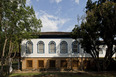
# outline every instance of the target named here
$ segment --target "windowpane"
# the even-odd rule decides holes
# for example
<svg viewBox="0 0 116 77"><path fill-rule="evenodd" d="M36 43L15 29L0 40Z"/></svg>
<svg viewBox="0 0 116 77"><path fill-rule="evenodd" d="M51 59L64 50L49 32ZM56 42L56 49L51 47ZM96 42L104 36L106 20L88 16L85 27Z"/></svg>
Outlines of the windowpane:
<svg viewBox="0 0 116 77"><path fill-rule="evenodd" d="M38 61L39 67L44 67L44 61L43 60L40 60Z"/></svg>
<svg viewBox="0 0 116 77"><path fill-rule="evenodd" d="M76 49L73 48L73 52L77 52L78 51L76 47Z"/></svg>
<svg viewBox="0 0 116 77"><path fill-rule="evenodd" d="M77 48L77 44L75 44L74 43L73 48Z"/></svg>
<svg viewBox="0 0 116 77"><path fill-rule="evenodd" d="M38 52L40 53L44 53L44 44L41 40L38 44Z"/></svg>
<svg viewBox="0 0 116 77"><path fill-rule="evenodd" d="M43 44L39 44L39 49L43 49Z"/></svg>
<svg viewBox="0 0 116 77"><path fill-rule="evenodd" d="M72 44L72 51L75 53L79 52L78 51L78 42L74 41Z"/></svg>
<svg viewBox="0 0 116 77"><path fill-rule="evenodd" d="M49 49L50 51L48 52L52 53L55 53L55 46L56 48L55 42L51 41L49 45Z"/></svg>
<svg viewBox="0 0 116 77"><path fill-rule="evenodd" d="M33 49L33 45L31 41L28 41L27 44L27 53L32 53Z"/></svg>
<svg viewBox="0 0 116 77"><path fill-rule="evenodd" d="M60 45L61 49L60 52L63 53L67 53L67 42L63 41L63 43L62 41Z"/></svg>
<svg viewBox="0 0 116 77"><path fill-rule="evenodd" d="M53 44L51 44L50 47L51 50L54 50L55 49L55 45Z"/></svg>
<svg viewBox="0 0 116 77"><path fill-rule="evenodd" d="M51 53L55 53L55 50L53 49L50 50Z"/></svg>
<svg viewBox="0 0 116 77"><path fill-rule="evenodd" d="M32 60L27 60L27 68L32 68Z"/></svg>
<svg viewBox="0 0 116 77"><path fill-rule="evenodd" d="M43 49L39 49L39 52L42 53L43 53Z"/></svg>

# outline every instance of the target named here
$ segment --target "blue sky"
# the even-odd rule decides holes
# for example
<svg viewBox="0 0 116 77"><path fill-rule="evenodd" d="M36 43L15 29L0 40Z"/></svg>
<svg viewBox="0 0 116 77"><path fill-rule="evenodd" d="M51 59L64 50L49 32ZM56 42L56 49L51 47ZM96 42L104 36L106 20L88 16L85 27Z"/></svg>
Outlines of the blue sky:
<svg viewBox="0 0 116 77"><path fill-rule="evenodd" d="M35 15L36 13L37 18L42 20L42 24L43 26L41 30L43 32L50 31L48 32L56 31L71 32L75 25L78 24L77 19L78 16L82 17L80 16L85 15L85 8L87 0L27 0L26 3L29 6L33 6L33 7L35 11ZM94 1L96 0L92 0Z"/></svg>

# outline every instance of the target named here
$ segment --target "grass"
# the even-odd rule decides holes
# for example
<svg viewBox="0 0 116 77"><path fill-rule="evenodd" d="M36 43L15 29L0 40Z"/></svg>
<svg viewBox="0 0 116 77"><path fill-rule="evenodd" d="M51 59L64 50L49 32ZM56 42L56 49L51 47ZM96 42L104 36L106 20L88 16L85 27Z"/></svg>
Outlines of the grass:
<svg viewBox="0 0 116 77"><path fill-rule="evenodd" d="M42 73L14 73L10 75L10 77L21 76L31 76L40 75Z"/></svg>
<svg viewBox="0 0 116 77"><path fill-rule="evenodd" d="M116 75L114 72L113 74L107 73L91 73L93 72L86 73L76 72L78 73L68 72L56 72L52 73L54 72L50 73L51 72L47 73L43 72L45 73L14 73L9 76L12 77L20 77L24 76L29 77L116 77Z"/></svg>
<svg viewBox="0 0 116 77"><path fill-rule="evenodd" d="M26 71L28 72L22 72L24 71L21 72L13 73L8 76L11 77L116 77L116 72L107 72L109 71L105 72L75 72L77 73L71 72L33 72L35 71L30 72ZM17 62L13 62L13 69L17 70L18 64ZM6 72L6 70L7 66L3 66L6 68L4 68Z"/></svg>

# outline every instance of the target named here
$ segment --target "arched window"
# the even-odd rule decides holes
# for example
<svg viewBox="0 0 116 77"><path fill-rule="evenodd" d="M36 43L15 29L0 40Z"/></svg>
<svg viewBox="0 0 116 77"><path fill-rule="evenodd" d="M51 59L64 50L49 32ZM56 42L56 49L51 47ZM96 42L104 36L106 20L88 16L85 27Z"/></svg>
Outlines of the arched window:
<svg viewBox="0 0 116 77"><path fill-rule="evenodd" d="M72 44L72 52L75 53L79 53L79 43L76 41L75 40Z"/></svg>
<svg viewBox="0 0 116 77"><path fill-rule="evenodd" d="M40 53L44 53L44 42L43 41L39 41L37 44L37 52Z"/></svg>
<svg viewBox="0 0 116 77"><path fill-rule="evenodd" d="M33 43L31 41L27 41L26 46L26 53L30 53L29 54L33 53Z"/></svg>
<svg viewBox="0 0 116 77"><path fill-rule="evenodd" d="M52 40L49 44L49 53L56 53L56 43L53 41Z"/></svg>
<svg viewBox="0 0 116 77"><path fill-rule="evenodd" d="M66 41L62 41L60 44L60 53L67 53L67 52L68 48L67 50L68 46L67 48L68 45Z"/></svg>

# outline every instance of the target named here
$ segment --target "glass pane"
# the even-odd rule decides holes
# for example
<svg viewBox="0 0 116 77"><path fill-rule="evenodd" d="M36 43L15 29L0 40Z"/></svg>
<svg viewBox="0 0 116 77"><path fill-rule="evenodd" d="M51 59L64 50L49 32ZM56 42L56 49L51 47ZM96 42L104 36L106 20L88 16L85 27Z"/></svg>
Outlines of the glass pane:
<svg viewBox="0 0 116 77"><path fill-rule="evenodd" d="M27 67L32 67L32 60L27 60Z"/></svg>
<svg viewBox="0 0 116 77"><path fill-rule="evenodd" d="M51 53L55 53L55 46L54 42L52 42L49 44L50 52Z"/></svg>
<svg viewBox="0 0 116 77"><path fill-rule="evenodd" d="M55 47L55 45L53 44L51 44L51 49L54 49Z"/></svg>
<svg viewBox="0 0 116 77"><path fill-rule="evenodd" d="M39 49L39 52L42 53L43 53L43 49Z"/></svg>
<svg viewBox="0 0 116 77"><path fill-rule="evenodd" d="M73 49L73 52L77 52L77 49Z"/></svg>
<svg viewBox="0 0 116 77"><path fill-rule="evenodd" d="M75 42L73 42L73 49L72 47L73 52L78 52L78 44L75 40Z"/></svg>
<svg viewBox="0 0 116 77"><path fill-rule="evenodd" d="M43 60L39 60L39 67L44 67L44 61Z"/></svg>
<svg viewBox="0 0 116 77"><path fill-rule="evenodd" d="M45 52L44 51L44 44L41 40L38 45L39 51L41 53Z"/></svg>
<svg viewBox="0 0 116 77"><path fill-rule="evenodd" d="M53 49L51 50L50 51L50 52L55 53L55 50Z"/></svg>
<svg viewBox="0 0 116 77"><path fill-rule="evenodd" d="M67 51L67 43L65 41L61 43L61 53L66 53Z"/></svg>
<svg viewBox="0 0 116 77"><path fill-rule="evenodd" d="M39 44L39 48L43 48L43 44Z"/></svg>
<svg viewBox="0 0 116 77"><path fill-rule="evenodd" d="M73 45L73 48L77 48L77 45Z"/></svg>
<svg viewBox="0 0 116 77"><path fill-rule="evenodd" d="M27 51L28 53L32 53L32 44L33 43L29 42L27 44Z"/></svg>
<svg viewBox="0 0 116 77"><path fill-rule="evenodd" d="M62 49L61 52L62 53L66 53L68 51L66 49Z"/></svg>
<svg viewBox="0 0 116 77"><path fill-rule="evenodd" d="M67 44L66 46L66 44L62 44L61 47L62 48L66 49Z"/></svg>

